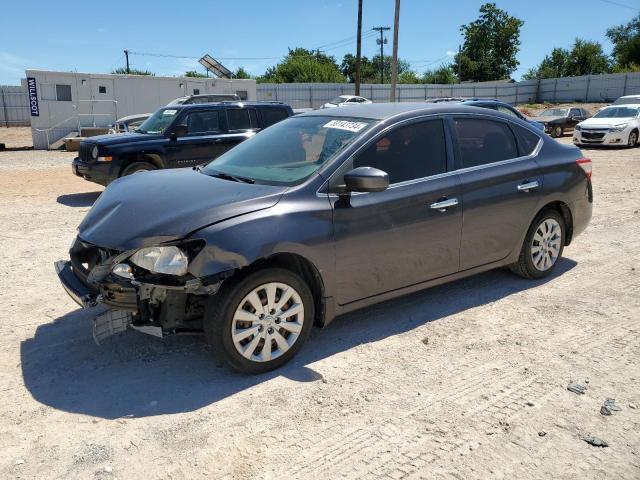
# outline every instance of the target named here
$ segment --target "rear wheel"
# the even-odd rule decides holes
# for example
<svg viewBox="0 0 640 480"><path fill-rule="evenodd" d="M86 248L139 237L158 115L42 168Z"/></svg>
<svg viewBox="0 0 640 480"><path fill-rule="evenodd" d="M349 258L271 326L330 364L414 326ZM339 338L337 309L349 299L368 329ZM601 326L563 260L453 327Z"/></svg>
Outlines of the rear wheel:
<svg viewBox="0 0 640 480"><path fill-rule="evenodd" d="M534 279L545 277L553 271L563 253L565 233L565 223L563 217L554 210L548 210L539 214L532 223L525 238L518 261L510 266L513 272L525 278Z"/></svg>
<svg viewBox="0 0 640 480"><path fill-rule="evenodd" d="M252 273L239 280L231 283L210 299L205 310L204 327L207 342L213 346L215 354L220 357L238 372L254 374L266 372L277 368L290 360L300 349L310 333L314 317L314 303L309 287L300 277L285 269L270 268Z"/></svg>
<svg viewBox="0 0 640 480"><path fill-rule="evenodd" d="M148 162L141 161L139 162L135 162L129 165L122 171L122 176L132 175L131 174L155 170L156 168L154 165Z"/></svg>
<svg viewBox="0 0 640 480"><path fill-rule="evenodd" d="M636 146L638 142L638 133L635 129L634 131L630 132L628 139L628 147L632 148Z"/></svg>
<svg viewBox="0 0 640 480"><path fill-rule="evenodd" d="M554 126L556 127L552 127L551 134L552 137L554 138L558 138L562 136L563 134L563 128L560 126Z"/></svg>

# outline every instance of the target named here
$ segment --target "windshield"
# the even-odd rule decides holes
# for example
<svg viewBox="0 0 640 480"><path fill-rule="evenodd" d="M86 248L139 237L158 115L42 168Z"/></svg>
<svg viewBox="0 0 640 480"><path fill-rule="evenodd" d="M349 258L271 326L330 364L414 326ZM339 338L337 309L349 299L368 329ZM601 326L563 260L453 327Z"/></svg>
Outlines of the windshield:
<svg viewBox="0 0 640 480"><path fill-rule="evenodd" d="M245 179L256 183L276 185L295 185L307 178L315 172L326 162L374 124L372 120L364 119L338 118L326 116L310 116L308 117L292 117L269 127L230 150L203 168L202 172L211 176L219 175L230 176Z"/></svg>
<svg viewBox="0 0 640 480"><path fill-rule="evenodd" d="M167 128L172 122L178 113L178 109L165 108L157 111L141 124L137 131L143 133L160 134L164 133Z"/></svg>
<svg viewBox="0 0 640 480"><path fill-rule="evenodd" d="M343 103L348 99L341 97L335 97L328 103L335 104L339 104Z"/></svg>
<svg viewBox="0 0 640 480"><path fill-rule="evenodd" d="M562 117L567 116L569 109L556 108L554 109L549 109L542 112L540 116L547 116Z"/></svg>
<svg viewBox="0 0 640 480"><path fill-rule="evenodd" d="M637 117L639 110L638 108L622 107L616 107L612 108L606 108L598 112L593 118L622 118Z"/></svg>

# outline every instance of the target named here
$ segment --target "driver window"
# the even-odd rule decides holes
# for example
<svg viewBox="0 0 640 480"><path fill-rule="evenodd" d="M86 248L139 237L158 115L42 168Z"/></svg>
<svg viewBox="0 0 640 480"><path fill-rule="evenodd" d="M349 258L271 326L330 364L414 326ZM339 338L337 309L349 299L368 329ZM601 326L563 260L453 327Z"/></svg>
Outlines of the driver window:
<svg viewBox="0 0 640 480"><path fill-rule="evenodd" d="M377 168L386 172L389 176L390 184L422 178L446 172L447 154L443 120L437 119L415 123L398 128L378 139L354 160L353 168L365 166Z"/></svg>

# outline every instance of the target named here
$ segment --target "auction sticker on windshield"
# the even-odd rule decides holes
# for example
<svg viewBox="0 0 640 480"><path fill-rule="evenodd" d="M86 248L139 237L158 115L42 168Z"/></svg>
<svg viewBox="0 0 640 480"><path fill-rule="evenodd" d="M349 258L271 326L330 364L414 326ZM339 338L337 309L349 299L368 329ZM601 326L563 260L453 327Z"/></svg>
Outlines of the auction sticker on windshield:
<svg viewBox="0 0 640 480"><path fill-rule="evenodd" d="M345 130L352 132L358 132L367 126L367 123L349 121L341 120L333 120L324 125L324 128L331 128Z"/></svg>
<svg viewBox="0 0 640 480"><path fill-rule="evenodd" d="M175 115L177 112L177 110L173 109L171 110L165 110L163 111L163 115Z"/></svg>

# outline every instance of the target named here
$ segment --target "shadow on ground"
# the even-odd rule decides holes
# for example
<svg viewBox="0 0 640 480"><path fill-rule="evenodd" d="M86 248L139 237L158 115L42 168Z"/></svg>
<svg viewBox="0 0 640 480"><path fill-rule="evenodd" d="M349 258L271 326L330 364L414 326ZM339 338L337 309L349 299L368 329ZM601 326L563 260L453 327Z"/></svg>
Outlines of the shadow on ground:
<svg viewBox="0 0 640 480"><path fill-rule="evenodd" d="M73 207L88 207L93 205L102 192L98 191L94 192L87 192L61 195L57 197L57 202L63 205Z"/></svg>
<svg viewBox="0 0 640 480"><path fill-rule="evenodd" d="M201 337L178 336L160 339L131 331L102 346L95 346L91 336L91 321L97 310L77 310L37 328L34 338L24 341L21 346L21 363L25 385L37 401L60 410L111 419L126 416L141 417L192 411L216 402L233 394L281 375L299 382L317 381L323 377L308 366L315 362L364 343L372 342L407 331L447 316L501 299L515 293L539 286L568 271L576 265L575 261L563 259L552 276L536 281L523 280L504 270L492 271L381 304L338 318L326 329L315 329L307 344L293 361L274 372L257 376L244 376L233 372L213 358Z"/></svg>

